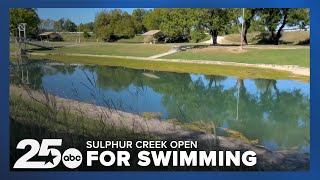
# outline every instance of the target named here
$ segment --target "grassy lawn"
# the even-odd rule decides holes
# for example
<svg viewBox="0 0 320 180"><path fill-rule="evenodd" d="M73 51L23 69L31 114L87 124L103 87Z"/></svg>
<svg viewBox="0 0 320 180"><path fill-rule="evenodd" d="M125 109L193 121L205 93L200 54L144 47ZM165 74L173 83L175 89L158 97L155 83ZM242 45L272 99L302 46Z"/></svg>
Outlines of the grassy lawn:
<svg viewBox="0 0 320 180"><path fill-rule="evenodd" d="M44 50L30 46L29 50L34 52L53 53L72 53L87 54L104 55L127 56L135 56L146 57L166 52L174 45L165 45L167 44L162 45L138 44L113 43L99 43L95 42L95 43L86 42L86 43L70 45L71 44L56 43L52 44L58 46L65 45L65 46L60 48L56 48L53 50ZM12 52L17 49L15 44L10 44L10 51Z"/></svg>
<svg viewBox="0 0 320 180"><path fill-rule="evenodd" d="M144 36L135 36L135 37L128 39L120 39L116 42L121 43L144 43Z"/></svg>
<svg viewBox="0 0 320 180"><path fill-rule="evenodd" d="M145 69L159 71L164 71L184 73L188 72L191 73L198 73L210 75L222 75L233 76L241 78L254 78L277 79L292 79L307 82L309 81L309 77L303 76L294 75L288 72L266 69L247 67L225 66L219 65L197 64L182 63L168 62L152 61L140 60L135 60L115 58L89 57L65 56L32 56L33 59L38 59L40 60L45 59L49 59L69 63L95 64L99 65L118 66L131 68L136 69Z"/></svg>
<svg viewBox="0 0 320 180"><path fill-rule="evenodd" d="M310 66L310 48L285 49L260 49L248 48L243 51L245 52L240 52L237 48L221 47L208 47L210 48L198 49L194 49L192 50L179 52L174 54L163 57L163 58L174 59L200 60L224 61L245 63L258 64L262 63L267 64L295 65L306 67Z"/></svg>
<svg viewBox="0 0 320 180"><path fill-rule="evenodd" d="M62 37L64 42L70 42L75 43L79 38L79 34L77 33L60 33L60 34ZM97 41L95 37L93 36L88 37L90 38L84 38L83 33L82 34L81 32L80 37L81 42L95 42Z"/></svg>

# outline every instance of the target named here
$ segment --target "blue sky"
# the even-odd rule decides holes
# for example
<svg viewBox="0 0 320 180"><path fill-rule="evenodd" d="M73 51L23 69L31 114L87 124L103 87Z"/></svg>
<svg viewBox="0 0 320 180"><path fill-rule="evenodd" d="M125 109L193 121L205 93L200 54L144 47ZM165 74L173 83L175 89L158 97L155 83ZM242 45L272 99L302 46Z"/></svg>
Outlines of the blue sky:
<svg viewBox="0 0 320 180"><path fill-rule="evenodd" d="M38 8L37 10L38 14L41 19L50 19L57 20L61 18L68 18L70 19L77 24L81 23L85 23L94 21L95 16L97 12L99 12L104 9L108 10L112 10L109 8ZM134 8L122 8L122 10L129 12L127 13L132 13L132 12Z"/></svg>

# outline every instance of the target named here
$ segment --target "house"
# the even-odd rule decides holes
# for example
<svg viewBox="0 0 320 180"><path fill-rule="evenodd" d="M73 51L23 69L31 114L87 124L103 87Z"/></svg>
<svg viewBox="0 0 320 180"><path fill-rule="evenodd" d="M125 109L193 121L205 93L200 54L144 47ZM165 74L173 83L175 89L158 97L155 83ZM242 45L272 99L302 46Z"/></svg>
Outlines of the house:
<svg viewBox="0 0 320 180"><path fill-rule="evenodd" d="M44 32L40 34L39 33L40 40L43 41L49 41L47 42L52 41L62 41L63 38L62 37L59 33L53 32Z"/></svg>
<svg viewBox="0 0 320 180"><path fill-rule="evenodd" d="M149 30L149 31L141 35L144 36L144 43L151 43L155 44L155 43L159 42L159 40L165 35L159 30Z"/></svg>

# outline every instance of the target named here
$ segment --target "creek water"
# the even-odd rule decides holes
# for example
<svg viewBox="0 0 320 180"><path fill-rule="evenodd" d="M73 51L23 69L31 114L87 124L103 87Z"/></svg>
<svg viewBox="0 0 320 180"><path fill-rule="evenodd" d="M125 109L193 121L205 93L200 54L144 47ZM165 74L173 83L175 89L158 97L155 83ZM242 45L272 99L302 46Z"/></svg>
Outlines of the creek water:
<svg viewBox="0 0 320 180"><path fill-rule="evenodd" d="M272 150L287 149L297 149L301 152L309 152L310 126L309 110L310 86L309 82L302 82L291 80L257 79L243 79L235 77L215 75L208 75L184 73L164 72L131 69L122 67L118 67L60 64L41 62L18 68L14 66L11 70L11 74L16 74L15 83L26 83L36 89L43 89L59 96L84 102L94 102L98 105L105 106L133 113L153 112L160 114L162 120L173 119L186 123L197 121L212 122L219 128L234 130L240 132L249 139L257 139L260 144Z"/></svg>

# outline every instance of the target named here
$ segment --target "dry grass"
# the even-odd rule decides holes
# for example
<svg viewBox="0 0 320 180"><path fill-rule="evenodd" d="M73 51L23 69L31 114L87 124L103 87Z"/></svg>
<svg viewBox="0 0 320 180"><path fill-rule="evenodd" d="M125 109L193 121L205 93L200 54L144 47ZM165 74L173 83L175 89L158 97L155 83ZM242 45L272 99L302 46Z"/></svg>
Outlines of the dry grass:
<svg viewBox="0 0 320 180"><path fill-rule="evenodd" d="M292 32L284 32L282 37L283 38L279 39L289 43L289 44L293 43L291 44L299 44L301 42L306 40L310 38L310 31L296 31Z"/></svg>
<svg viewBox="0 0 320 180"><path fill-rule="evenodd" d="M310 31L293 31L291 32L283 32L283 34L281 38L280 37L281 44L298 44L310 38ZM261 37L259 32L252 32L247 34L248 43L250 44L254 44L258 43ZM225 41L227 42L229 42L225 44L234 43L235 43L239 44L240 40L240 34L231 34L225 36Z"/></svg>

